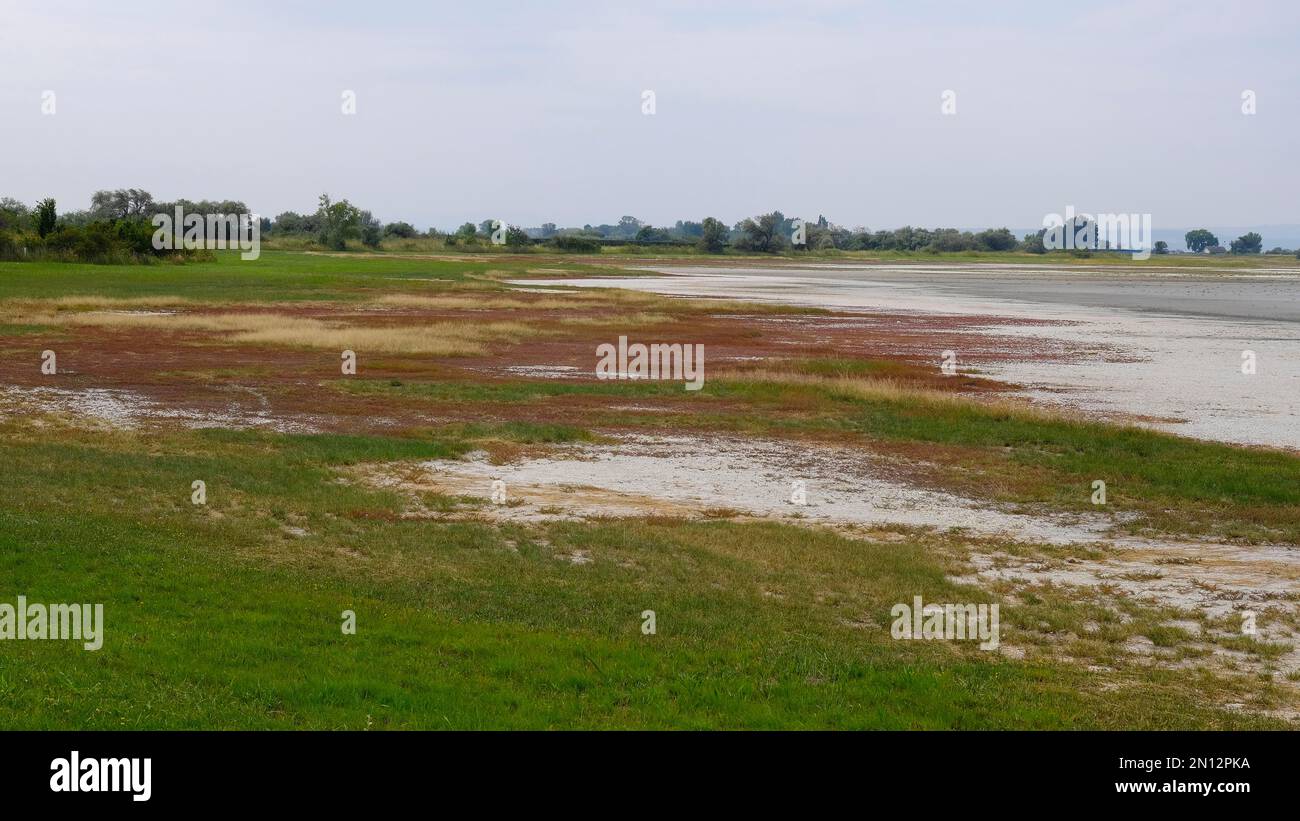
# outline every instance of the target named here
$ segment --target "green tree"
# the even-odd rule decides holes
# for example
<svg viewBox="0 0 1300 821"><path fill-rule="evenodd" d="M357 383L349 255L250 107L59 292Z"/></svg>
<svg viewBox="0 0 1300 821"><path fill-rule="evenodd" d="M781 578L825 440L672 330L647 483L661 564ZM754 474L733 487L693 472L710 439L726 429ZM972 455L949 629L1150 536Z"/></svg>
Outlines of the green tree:
<svg viewBox="0 0 1300 821"><path fill-rule="evenodd" d="M931 233L931 238L925 249L940 252L957 252L969 250L979 247L974 237L968 232L961 232L956 229L937 229ZM1014 244L1014 236L1011 240Z"/></svg>
<svg viewBox="0 0 1300 821"><path fill-rule="evenodd" d="M380 246L383 235L381 222L368 211L362 211L359 222L361 242L369 248L376 248Z"/></svg>
<svg viewBox="0 0 1300 821"><path fill-rule="evenodd" d="M1154 243L1153 254L1162 255L1168 254L1168 245L1166 241L1161 240Z"/></svg>
<svg viewBox="0 0 1300 821"><path fill-rule="evenodd" d="M778 251L784 246L781 230L786 221L784 215L778 211L762 215L755 219L751 218L743 220L738 227L742 235L735 245L741 249L761 252Z"/></svg>
<svg viewBox="0 0 1300 821"><path fill-rule="evenodd" d="M1018 245L1014 235L1008 228L989 229L976 234L974 238L977 245L981 250L992 251L1011 251Z"/></svg>
<svg viewBox="0 0 1300 821"><path fill-rule="evenodd" d="M334 250L344 250L348 239L360 238L361 232L362 212L345 199L334 203L327 193L321 195L317 217L319 221L318 240L325 246Z"/></svg>
<svg viewBox="0 0 1300 821"><path fill-rule="evenodd" d="M1037 233L1026 234L1019 249L1029 253L1040 254L1048 253L1044 243L1044 237L1046 233L1046 229L1040 229Z"/></svg>
<svg viewBox="0 0 1300 821"><path fill-rule="evenodd" d="M646 224L639 229L635 236L637 242L647 243L664 242L671 240L671 236L666 229L656 228L650 225Z"/></svg>
<svg viewBox="0 0 1300 821"><path fill-rule="evenodd" d="M505 245L513 247L521 247L531 245L531 240L526 231L522 228L512 225L508 225L506 230L505 239Z"/></svg>
<svg viewBox="0 0 1300 821"><path fill-rule="evenodd" d="M52 198L48 198L38 202L34 216L34 221L37 233L43 239L54 231L57 219L56 201Z"/></svg>
<svg viewBox="0 0 1300 821"><path fill-rule="evenodd" d="M698 244L699 248L708 253L721 253L725 247L729 234L729 230L725 224L713 217L706 217L702 222L702 232Z"/></svg>
<svg viewBox="0 0 1300 821"><path fill-rule="evenodd" d="M8 197L0 198L0 229L15 228L29 224L31 214L27 206L15 199Z"/></svg>
<svg viewBox="0 0 1300 821"><path fill-rule="evenodd" d="M398 221L385 226L383 232L385 236L391 236L401 238L414 238L419 232L410 224L402 221Z"/></svg>
<svg viewBox="0 0 1300 821"><path fill-rule="evenodd" d="M1249 232L1232 241L1230 245L1232 254L1256 254L1262 252L1262 239L1261 235L1255 232Z"/></svg>
<svg viewBox="0 0 1300 821"><path fill-rule="evenodd" d="M296 212L286 211L276 216L272 223L272 233L279 235L302 233L308 232L306 228L306 218Z"/></svg>
<svg viewBox="0 0 1300 821"><path fill-rule="evenodd" d="M107 220L137 218L143 218L156 209L152 195L146 191L138 189L119 189L115 190L101 190L92 195L91 212L94 219Z"/></svg>
<svg viewBox="0 0 1300 821"><path fill-rule="evenodd" d="M701 237L703 229L702 224L698 222L678 220L672 229L670 229L670 234L677 239L692 239L697 240Z"/></svg>
<svg viewBox="0 0 1300 821"><path fill-rule="evenodd" d="M618 225L613 228L612 235L614 238L627 239L633 239L642 227L644 223L639 219L629 215L625 215L620 218Z"/></svg>
<svg viewBox="0 0 1300 821"><path fill-rule="evenodd" d="M1205 228L1191 230L1185 234L1185 240L1187 248L1195 253L1200 253L1210 247L1217 246L1219 242L1216 236Z"/></svg>

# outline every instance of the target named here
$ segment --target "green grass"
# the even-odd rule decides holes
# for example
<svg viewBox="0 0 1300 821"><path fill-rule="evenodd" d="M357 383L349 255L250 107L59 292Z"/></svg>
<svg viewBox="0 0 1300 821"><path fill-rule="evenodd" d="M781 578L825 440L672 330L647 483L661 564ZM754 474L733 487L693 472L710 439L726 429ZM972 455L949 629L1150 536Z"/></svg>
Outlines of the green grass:
<svg viewBox="0 0 1300 821"><path fill-rule="evenodd" d="M1289 453L1194 440L1147 429L1082 420L1028 415L975 403L876 400L860 398L829 388L762 382L717 380L707 383L699 398L744 398L752 409L742 419L733 413L695 420L701 424L772 433L808 433L842 435L909 446L932 445L933 449L918 454L961 470L941 477L957 490L1010 502L1044 504L1063 510L1091 509L1092 481L1106 481L1108 509L1141 512L1144 524L1173 533L1217 533L1225 536L1300 542L1300 459ZM783 406L800 408L798 415L774 411ZM677 424L691 424L691 419L677 418Z"/></svg>
<svg viewBox="0 0 1300 821"><path fill-rule="evenodd" d="M694 391L688 394L680 383L641 381L606 381L584 382L504 380L496 381L446 381L398 380L399 384L393 384L393 380L356 379L331 383L331 387L345 393L361 396L390 396L438 402L485 402L505 404L522 404L559 397L591 396L632 398L698 396Z"/></svg>
<svg viewBox="0 0 1300 821"><path fill-rule="evenodd" d="M777 525L636 521L535 526L396 520L400 498L339 480L341 466L371 460L452 455L474 446L474 438L429 440L203 432L154 436L70 434L57 444L10 430L0 442L0 572L8 600L103 602L107 641L94 654L68 642L0 642L0 724L8 728L313 727L596 727L890 727L894 728L1267 726L1271 722L1205 709L1179 677L1154 674L1117 693L1097 693L1077 670L1064 665L1012 662L962 645L889 640L888 608L917 594L933 601L987 600L987 595L946 582L944 561L916 544L875 544ZM190 482L207 481L208 506L189 504ZM656 610L658 634L642 636L640 613ZM341 634L341 612L357 612L357 635ZM565 556L586 550L592 563L573 565ZM299 539L283 532L288 523L309 531Z"/></svg>
<svg viewBox="0 0 1300 821"><path fill-rule="evenodd" d="M529 268L567 268L596 275L630 273L616 267L629 252L563 257L547 254L513 256L501 253L465 254L449 259L430 259L393 253L336 255L264 250L259 260L241 261L238 252L216 252L214 261L179 264L133 265L98 265L50 262L29 263L0 262L0 298L47 298L73 294L121 297L157 296L182 294L189 299L242 302L363 299L374 293L392 291L397 285L424 286L427 280L450 284L497 270L524 276ZM1188 269L1225 267L1246 269L1267 265L1300 265L1293 257L1154 257L1145 264L1117 255L1098 255L1086 260L1063 255L965 253L956 254L837 252L817 257L894 261L1018 262L1025 264L1135 266L1174 266ZM725 257L736 261L743 259L781 261L781 256ZM665 256L653 249L638 248L635 255Z"/></svg>
<svg viewBox="0 0 1300 821"><path fill-rule="evenodd" d="M700 430L777 436L812 435L840 440L930 448L917 454L940 464L932 480L973 496L1071 511L1092 510L1093 480L1107 482L1107 508L1141 515L1134 525L1176 534L1214 534L1226 537L1300 542L1300 458L1288 453L1194 440L1147 429L1082 420L1018 414L997 406L963 403L866 399L820 385L796 385L738 377L708 379L700 392L685 392L677 382L478 381L352 380L332 384L335 389L360 396L388 396L451 404L466 402L499 404L504 409L566 397L655 398L674 401L678 414L649 414L621 411L595 412L588 423L607 428L638 427L662 430ZM823 376L892 376L898 368L889 363L812 361L808 372Z"/></svg>
<svg viewBox="0 0 1300 821"><path fill-rule="evenodd" d="M418 287L425 280L455 283L490 270L524 270L527 265L507 260L471 259L461 261L391 258L355 258L267 251L256 261L242 261L235 252L218 252L216 261L183 264L131 265L107 265L0 262L0 298L51 298L66 295L94 295L124 298L133 297L181 295L198 301L235 301L246 302L362 299L374 293L392 291L403 279Z"/></svg>
<svg viewBox="0 0 1300 821"><path fill-rule="evenodd" d="M89 432L46 419L0 418L0 600L104 603L106 644L94 654L71 642L0 641L0 727L9 728L670 728L1211 728L1283 726L1276 720L1213 708L1243 687L1208 673L1125 667L1114 645L1141 634L1161 648L1184 649L1186 635L1162 614L1132 607L1126 624L1104 609L1049 590L1004 609L1003 644L1043 646L1040 629L1080 633L1085 622L1100 623L1099 635L1080 638L1070 652L1117 666L1104 680L1079 665L1044 655L1016 661L963 644L890 641L889 609L920 594L928 601L993 601L994 592L951 582L966 567L922 535L874 542L787 525L729 522L727 510L698 523L655 519L525 525L466 520L472 501L423 494L428 519L402 518L413 500L363 483L357 465L455 457L475 449L591 441L596 429L634 427L806 436L907 451L936 464L934 479L985 497L1086 511L1092 478L1106 479L1112 508L1139 512L1149 528L1300 540L1300 461L1289 455L1196 442L1149 432L937 402L871 400L816 386L711 377L698 394L669 383L470 380L445 363L417 364L448 378L357 379L325 384L347 396L472 407L466 419L386 436L229 431ZM0 298L176 296L214 302L355 301L388 292L484 285L479 278L575 264L541 255L523 260L494 255L453 260L267 253L255 263L225 253L209 264L137 266L0 263ZM586 397L661 399L679 413L642 415L597 407L572 415L562 403ZM809 361L804 372L833 379L905 376L894 363ZM171 376L259 379L266 371L225 360L212 371ZM559 406L550 422L512 419L512 413ZM17 321L0 329L5 338L49 331ZM1282 646L1242 641L1243 652L1274 658ZM656 610L658 635L641 634L641 612ZM357 612L357 636L340 633L342 611ZM207 483L207 506L189 503L195 479Z"/></svg>

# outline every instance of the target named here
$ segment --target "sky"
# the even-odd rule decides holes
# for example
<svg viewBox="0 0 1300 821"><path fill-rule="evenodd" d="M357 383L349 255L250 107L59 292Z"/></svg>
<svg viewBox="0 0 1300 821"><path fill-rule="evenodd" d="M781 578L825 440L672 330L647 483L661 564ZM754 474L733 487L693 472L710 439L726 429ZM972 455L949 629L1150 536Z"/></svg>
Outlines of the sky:
<svg viewBox="0 0 1300 821"><path fill-rule="evenodd" d="M769 210L851 226L1037 227L1052 212L1149 213L1160 226L1300 224L1300 3L1279 2L841 2L834 0L715 2L306 2L0 1L0 194L29 202L53 195L62 210L85 208L95 189L142 187L159 199L241 199L260 215L312 211L321 192L422 229L493 218L525 226L612 223L627 214L657 225L714 215L728 223ZM344 91L355 93L355 114L342 113ZM944 92L955 92L955 114L943 113ZM1242 113L1246 90L1254 93L1255 114ZM654 114L644 114L644 91L654 91ZM53 92L54 114L42 112L46 91Z"/></svg>

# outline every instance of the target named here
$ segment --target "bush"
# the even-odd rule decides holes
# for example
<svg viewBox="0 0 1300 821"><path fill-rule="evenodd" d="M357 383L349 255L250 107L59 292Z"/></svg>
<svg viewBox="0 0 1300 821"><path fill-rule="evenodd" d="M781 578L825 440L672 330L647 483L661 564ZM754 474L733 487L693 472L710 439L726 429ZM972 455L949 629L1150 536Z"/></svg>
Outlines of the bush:
<svg viewBox="0 0 1300 821"><path fill-rule="evenodd" d="M411 224L404 222L396 222L386 225L383 231L385 237L395 237L405 239L413 238L418 234L417 230Z"/></svg>
<svg viewBox="0 0 1300 821"><path fill-rule="evenodd" d="M1256 254L1261 252L1262 248L1262 238L1260 234L1254 232L1250 232L1237 238L1230 243L1231 254Z"/></svg>
<svg viewBox="0 0 1300 821"><path fill-rule="evenodd" d="M999 252L1012 251L1017 245L1017 241L1011 231L1006 228L984 230L975 235L974 240L981 250Z"/></svg>
<svg viewBox="0 0 1300 821"><path fill-rule="evenodd" d="M150 223L137 220L119 221L113 226L117 241L130 252L142 256L158 256L166 252L153 248L153 229Z"/></svg>
<svg viewBox="0 0 1300 821"><path fill-rule="evenodd" d="M108 258L114 249L114 241L117 237L117 232L111 224L100 222L89 224L82 232L78 240L74 243L73 250L79 258L89 261L98 261Z"/></svg>
<svg viewBox="0 0 1300 821"><path fill-rule="evenodd" d="M44 238L35 233L0 232L0 258L21 261L49 260L98 264L119 264L148 263L164 257L179 261L215 258L211 251L157 250L153 247L153 226L142 219L97 220L81 225L61 223Z"/></svg>
<svg viewBox="0 0 1300 821"><path fill-rule="evenodd" d="M968 233L964 233L951 229L941 229L934 232L932 238L924 249L933 252L956 252L972 250L976 247L976 240Z"/></svg>
<svg viewBox="0 0 1300 821"><path fill-rule="evenodd" d="M57 219L56 203L54 199L48 198L38 203L34 218L38 235L42 238L47 236L54 231Z"/></svg>
<svg viewBox="0 0 1300 821"><path fill-rule="evenodd" d="M552 240L552 245L556 250L569 253L599 253L601 248L600 243L594 240L572 236L558 236Z"/></svg>
<svg viewBox="0 0 1300 821"><path fill-rule="evenodd" d="M727 226L718 219L711 217L706 217L701 224L701 232L698 244L700 250L710 253L721 253L726 244L729 233Z"/></svg>

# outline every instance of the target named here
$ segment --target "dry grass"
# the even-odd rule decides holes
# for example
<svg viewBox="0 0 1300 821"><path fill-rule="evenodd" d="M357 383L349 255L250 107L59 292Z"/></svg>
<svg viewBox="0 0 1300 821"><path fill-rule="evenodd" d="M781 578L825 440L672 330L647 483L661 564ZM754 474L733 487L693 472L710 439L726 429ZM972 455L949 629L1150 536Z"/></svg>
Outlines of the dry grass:
<svg viewBox="0 0 1300 821"><path fill-rule="evenodd" d="M606 288L587 289L591 294L591 299L603 300L617 306L632 306L649 310L670 311L676 313L704 313L708 314L727 313L747 314L794 313L828 313L824 310L763 303L744 302L735 300L690 298L662 295L626 289Z"/></svg>
<svg viewBox="0 0 1300 821"><path fill-rule="evenodd" d="M566 298L604 304L613 307L631 307L679 313L796 314L826 314L831 313L824 309L785 305L776 303L747 302L735 300L694 298L658 294L631 289L613 288L587 288L557 284L544 289L548 295L562 295Z"/></svg>
<svg viewBox="0 0 1300 821"><path fill-rule="evenodd" d="M1035 421L1074 419L1079 417L1063 409L1049 408L1003 398L987 399L955 391L946 391L920 386L897 378L826 377L776 368L723 372L712 378L736 382L773 383L806 386L825 390L833 396L844 396L857 399L898 403L923 403L932 406L967 407L989 409L1021 419Z"/></svg>
<svg viewBox="0 0 1300 821"><path fill-rule="evenodd" d="M533 291L499 291L493 295L475 295L452 292L429 295L419 294L391 294L375 299L374 304L406 308L438 310L483 309L518 310L608 310L637 309L668 314L751 314L828 313L824 310L771 304L712 299L690 299L617 288L585 288L557 286ZM670 321L667 316L657 321ZM456 290L465 284L458 282Z"/></svg>
<svg viewBox="0 0 1300 821"><path fill-rule="evenodd" d="M175 296L162 296L119 298L91 295L69 295L57 298L45 299L15 298L0 302L0 315L26 320L33 316L53 312L108 310L141 310L191 305L191 300Z"/></svg>
<svg viewBox="0 0 1300 821"><path fill-rule="evenodd" d="M568 326L593 326L597 327L614 326L625 328L636 326L661 325L676 322L678 318L664 314L637 311L630 313L620 313L601 316L576 317L560 319L561 324Z"/></svg>
<svg viewBox="0 0 1300 821"><path fill-rule="evenodd" d="M524 324L513 322L472 323L468 322L439 322L416 325L375 327L355 326L272 313L193 314L153 315L88 312L53 319L70 324L110 328L146 329L164 331L194 331L227 334L229 340L239 343L280 345L335 350L350 350L394 354L475 355L486 353L485 342L514 341L539 332Z"/></svg>
<svg viewBox="0 0 1300 821"><path fill-rule="evenodd" d="M533 300L529 300L498 296L485 296L477 297L452 295L442 296L425 296L405 294L395 294L376 299L375 304L405 308L439 310L502 310L523 309L546 310L584 309L592 307L576 299L558 299L543 297Z"/></svg>

